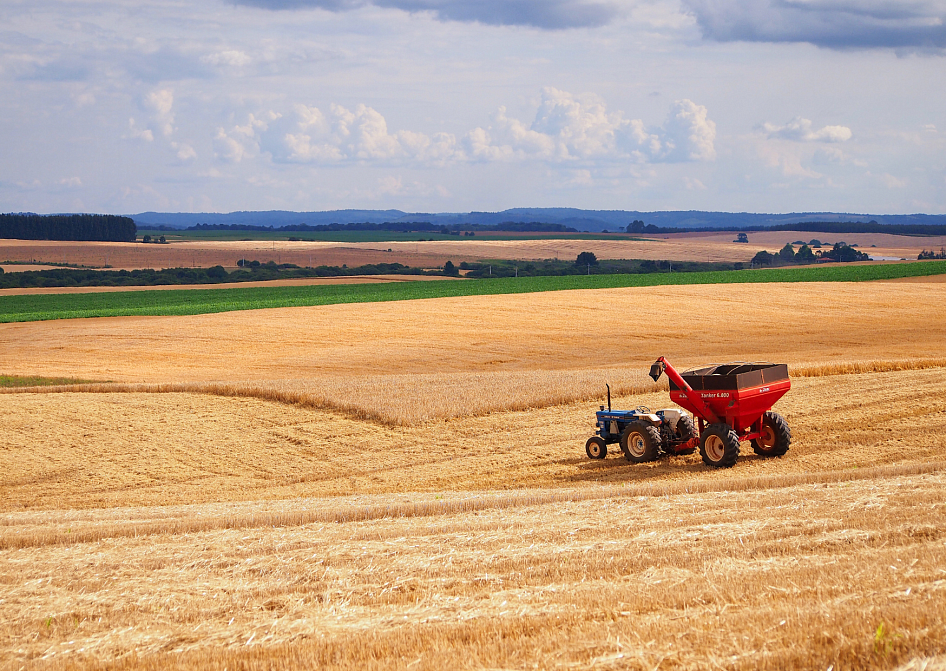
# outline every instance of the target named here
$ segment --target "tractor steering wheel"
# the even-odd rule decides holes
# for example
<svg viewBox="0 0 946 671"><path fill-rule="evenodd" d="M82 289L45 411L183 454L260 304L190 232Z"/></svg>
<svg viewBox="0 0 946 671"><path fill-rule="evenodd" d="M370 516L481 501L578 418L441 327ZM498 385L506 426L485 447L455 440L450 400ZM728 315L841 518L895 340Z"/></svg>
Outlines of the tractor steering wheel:
<svg viewBox="0 0 946 671"><path fill-rule="evenodd" d="M653 414L651 410L648 406L644 405L641 405L637 406L636 411L643 414Z"/></svg>

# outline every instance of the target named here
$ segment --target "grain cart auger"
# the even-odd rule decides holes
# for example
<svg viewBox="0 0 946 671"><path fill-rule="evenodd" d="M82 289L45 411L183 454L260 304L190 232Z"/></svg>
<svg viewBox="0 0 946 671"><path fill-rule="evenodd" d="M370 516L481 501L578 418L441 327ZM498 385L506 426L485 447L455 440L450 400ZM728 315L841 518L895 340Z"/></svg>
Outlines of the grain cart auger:
<svg viewBox="0 0 946 671"><path fill-rule="evenodd" d="M696 369L679 374L663 356L651 366L650 375L655 383L664 371L669 378L671 400L693 413L699 422L699 449L704 463L714 467L732 467L738 458L740 441L750 441L754 451L760 456L783 456L791 444L791 432L783 417L770 410L774 403L790 390L791 384L786 365L766 363L732 363Z"/></svg>

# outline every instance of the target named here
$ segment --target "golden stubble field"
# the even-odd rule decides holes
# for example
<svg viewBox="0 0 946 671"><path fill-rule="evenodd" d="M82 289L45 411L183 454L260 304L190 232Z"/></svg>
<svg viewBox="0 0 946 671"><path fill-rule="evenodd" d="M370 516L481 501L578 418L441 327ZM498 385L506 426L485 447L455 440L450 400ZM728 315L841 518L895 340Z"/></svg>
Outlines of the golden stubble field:
<svg viewBox="0 0 946 671"><path fill-rule="evenodd" d="M178 318L116 319L0 325L0 371L113 380L83 391L51 390L0 395L0 664L12 668L276 669L609 668L941 668L946 645L946 531L946 366L942 284L876 284L649 288L278 310ZM645 367L660 353L683 366L738 357L790 362L794 388L777 406L792 425L794 444L785 459L761 460L747 448L734 470L709 471L695 454L634 466L617 454L593 463L582 452L606 380L617 390L615 406L669 406L666 392L649 385ZM668 318L688 328L668 330Z"/></svg>
<svg viewBox="0 0 946 671"><path fill-rule="evenodd" d="M921 250L946 247L946 237L916 237L881 234L836 234L787 231L779 232L749 233L750 244L734 243L734 232L663 234L639 240L619 239L572 240L553 237L541 240L516 239L498 240L482 237L437 241L371 243L296 241L175 241L165 244L0 240L0 261L63 263L97 267L126 268L208 267L218 265L234 269L241 258L263 262L292 263L302 266L358 266L363 264L400 263L414 267L439 268L448 260L474 262L486 259L514 259L528 261L551 259L574 260L582 251L591 251L600 259L638 259L746 263L760 250L776 252L788 242L817 238L826 243L841 241L858 246L872 255L915 260ZM43 268L39 266L6 265L6 271Z"/></svg>

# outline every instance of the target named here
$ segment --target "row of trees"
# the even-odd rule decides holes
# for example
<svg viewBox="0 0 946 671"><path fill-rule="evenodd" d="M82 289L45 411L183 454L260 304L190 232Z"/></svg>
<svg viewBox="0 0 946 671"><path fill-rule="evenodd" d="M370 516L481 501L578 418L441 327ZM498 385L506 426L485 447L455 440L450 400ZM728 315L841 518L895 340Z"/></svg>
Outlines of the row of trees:
<svg viewBox="0 0 946 671"><path fill-rule="evenodd" d="M787 243L776 255L763 250L756 254L751 261L754 266L768 266L794 264L801 265L815 263L822 259L840 262L849 262L870 260L870 256L842 242L838 242L829 250L814 252L808 245L803 243L796 253L792 243Z"/></svg>
<svg viewBox="0 0 946 671"><path fill-rule="evenodd" d="M577 229L556 223L530 222L516 222L508 221L495 224L476 224L464 223L444 225L427 222L386 222L382 223L360 222L311 225L303 223L277 227L242 224L197 224L186 229L197 231L251 231L274 232L309 232L322 233L327 232L378 231L408 233L421 232L435 232L458 235L464 233L472 236L474 231L519 232L542 232L575 233Z"/></svg>
<svg viewBox="0 0 946 671"><path fill-rule="evenodd" d="M35 240L86 241L134 242L136 238L136 226L131 218L112 215L84 214L60 215L41 215L28 213L0 214L0 238Z"/></svg>
<svg viewBox="0 0 946 671"><path fill-rule="evenodd" d="M918 256L918 260L946 259L946 248L941 247L940 251L938 253L933 250L922 250Z"/></svg>
<svg viewBox="0 0 946 671"><path fill-rule="evenodd" d="M946 235L946 225L938 224L882 224L872 220L868 222L804 222L763 226L756 225L740 227L736 230L751 232L776 231L801 231L835 233L882 233L896 235L921 236L919 235L936 236ZM655 234L663 233L706 232L724 232L733 231L735 227L660 227L652 225L645 225L643 221L636 220L627 226L627 232ZM742 238L745 234L739 234L740 239L735 242L746 242Z"/></svg>

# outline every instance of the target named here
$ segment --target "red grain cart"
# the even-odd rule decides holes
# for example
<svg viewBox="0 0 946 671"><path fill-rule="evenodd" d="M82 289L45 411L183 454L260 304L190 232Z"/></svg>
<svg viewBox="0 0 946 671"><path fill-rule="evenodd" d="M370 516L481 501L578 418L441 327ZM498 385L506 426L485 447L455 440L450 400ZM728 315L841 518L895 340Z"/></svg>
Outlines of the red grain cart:
<svg viewBox="0 0 946 671"><path fill-rule="evenodd" d="M656 381L664 371L670 380L670 396L674 402L693 413L699 423L699 449L704 462L712 467L732 467L738 458L740 441L750 441L754 451L761 456L783 456L791 444L791 432L783 417L769 409L792 387L785 364L757 363L732 363L691 370L680 374L661 356L651 367L650 376Z"/></svg>

